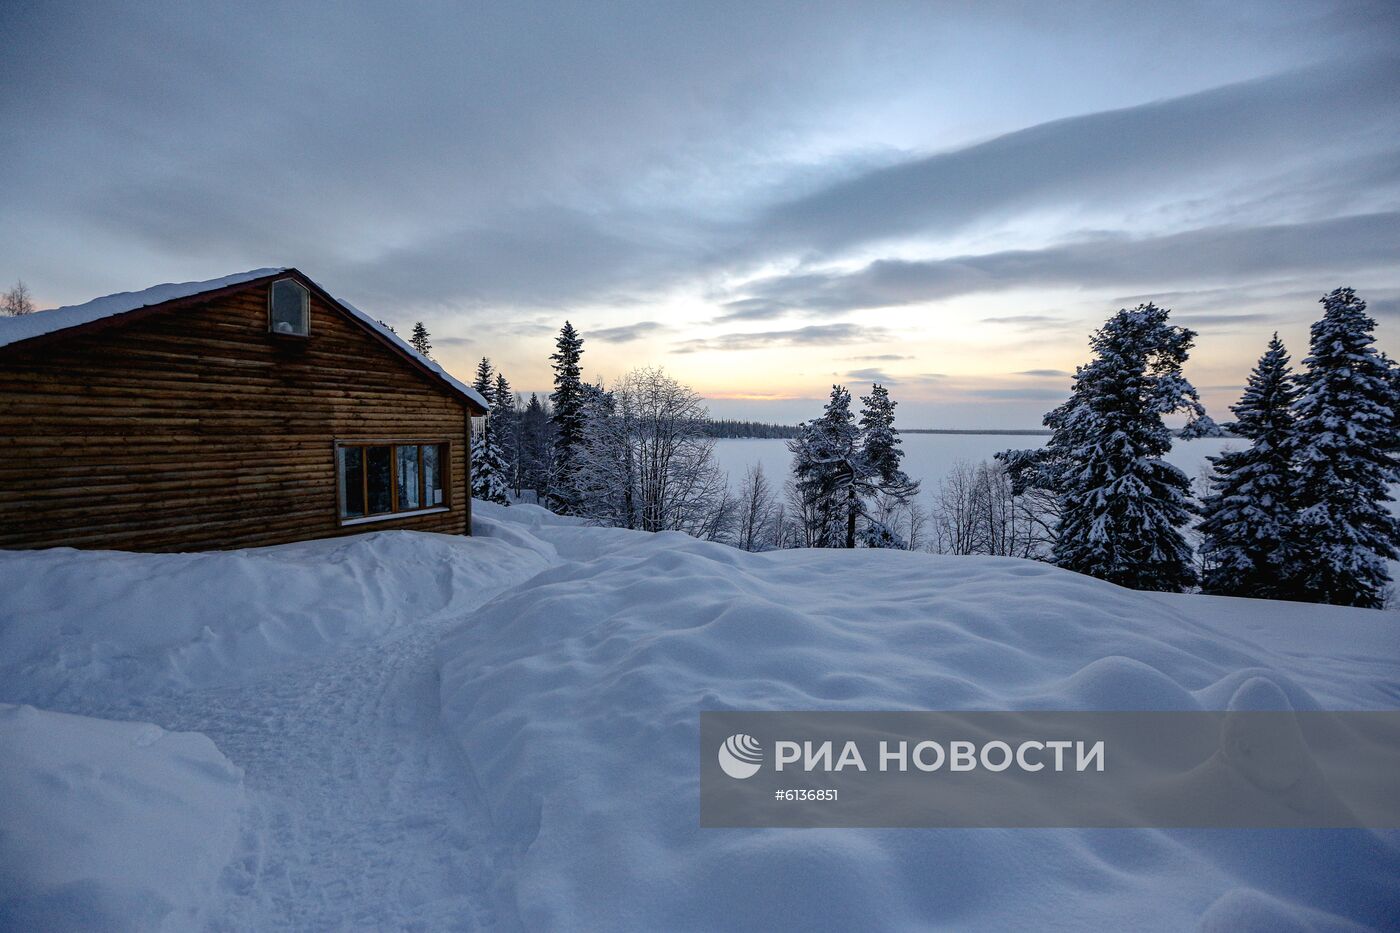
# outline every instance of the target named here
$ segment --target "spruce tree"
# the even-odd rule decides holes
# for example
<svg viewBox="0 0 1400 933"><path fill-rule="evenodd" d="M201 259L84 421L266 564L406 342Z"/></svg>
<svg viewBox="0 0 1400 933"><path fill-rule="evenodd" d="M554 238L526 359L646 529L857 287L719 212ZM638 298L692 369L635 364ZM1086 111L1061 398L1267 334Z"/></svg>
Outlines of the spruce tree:
<svg viewBox="0 0 1400 933"><path fill-rule="evenodd" d="M1196 583L1191 551L1182 534L1190 514L1188 477L1163 459L1173 441L1162 415L1182 411L1190 414L1189 430L1205 414L1194 388L1180 373L1194 340L1194 332L1168 323L1169 310L1150 303L1116 313L1090 339L1095 358L1077 371L1070 399L1045 416L1044 423L1053 430L1047 445L1039 450L1000 452L1018 494L1033 486L1051 491L1057 502L1061 518L1051 556L1057 565L1139 590L1181 591Z"/></svg>
<svg viewBox="0 0 1400 933"><path fill-rule="evenodd" d="M519 416L513 391L503 372L498 371L490 400L492 404L492 417L496 434L505 460L507 485L518 495L520 491L520 481Z"/></svg>
<svg viewBox="0 0 1400 933"><path fill-rule="evenodd" d="M1392 371L1373 346L1375 321L1365 313L1366 305L1351 288L1338 288L1321 299L1325 314L1311 328L1311 355L1306 358L1296 410L1299 441L1296 489L1300 554L1295 577L1303 599L1324 603L1375 608L1382 607L1389 578L1386 560L1397 558L1396 542L1400 540L1400 521L1387 510L1390 484L1400 482L1400 466L1394 454L1395 392Z"/></svg>
<svg viewBox="0 0 1400 933"><path fill-rule="evenodd" d="M481 429L472 438L472 497L509 505L507 466L495 429L495 414L494 409L484 421ZM473 388L490 404L494 393L493 368L488 358L484 357L479 362Z"/></svg>
<svg viewBox="0 0 1400 933"><path fill-rule="evenodd" d="M845 387L835 384L822 416L802 425L798 437L789 442L788 448L794 455L795 484L810 522L809 538L815 546L833 548L855 546L857 522L863 511L858 485L872 473L863 456L860 445L860 432L850 408L851 396Z"/></svg>
<svg viewBox="0 0 1400 933"><path fill-rule="evenodd" d="M415 323L410 340L410 344L421 354L425 357L431 359L431 343L429 337L429 333L424 325L421 321Z"/></svg>
<svg viewBox="0 0 1400 933"><path fill-rule="evenodd" d="M488 428L472 438L472 497L505 505L510 505L509 488L506 480L507 466L494 434Z"/></svg>
<svg viewBox="0 0 1400 933"><path fill-rule="evenodd" d="M490 402L492 398L494 389L494 370L489 358L483 357L478 363L472 387L482 398Z"/></svg>
<svg viewBox="0 0 1400 933"><path fill-rule="evenodd" d="M870 547L903 547L904 543L871 512L869 500L878 497L885 510L899 507L916 495L920 485L903 471L901 441L894 426L894 406L884 386L873 384L871 394L863 397L859 423L851 411L851 395L844 386L835 385L822 416L799 426L798 436L787 444L794 456L793 467L796 488L807 525L808 539L815 547L854 548L858 542Z"/></svg>
<svg viewBox="0 0 1400 933"><path fill-rule="evenodd" d="M553 428L547 409L536 394L532 393L518 421L520 456L520 482L523 489L527 488L536 491L538 500L543 504L549 486L553 455Z"/></svg>
<svg viewBox="0 0 1400 933"><path fill-rule="evenodd" d="M584 340L567 320L556 342L556 352L551 356L554 372L554 390L550 396L554 434L553 466L548 497L550 507L561 514L577 514L579 496L575 474L578 467L578 451L584 441L585 419L585 402L580 362Z"/></svg>
<svg viewBox="0 0 1400 933"><path fill-rule="evenodd" d="M862 409L859 422L861 449L864 461L878 478L879 492L903 498L911 497L918 492L919 482L911 479L902 469L901 462L904 455L898 430L894 426L894 409L896 405L883 385L872 384L871 394L861 397Z"/></svg>
<svg viewBox="0 0 1400 933"><path fill-rule="evenodd" d="M862 458L872 472L871 483L875 487L866 492L877 496L885 509L879 514L888 514L888 508L899 508L917 495L921 483L910 478L900 466L904 453L898 431L894 426L894 409L896 405L883 385L872 384L871 394L862 397L862 408L860 420ZM859 538L866 547L903 549L908 546L892 529L867 510L866 521Z"/></svg>
<svg viewBox="0 0 1400 933"><path fill-rule="evenodd" d="M1246 450L1228 451L1210 459L1213 465L1212 490L1203 503L1201 552L1206 564L1202 590L1212 594L1264 598L1295 598L1289 577L1295 569L1294 482L1292 467L1297 447L1293 408L1297 395L1296 381L1290 370L1288 353L1276 332L1251 374L1241 400L1232 409L1237 418L1232 427L1233 433L1252 442Z"/></svg>

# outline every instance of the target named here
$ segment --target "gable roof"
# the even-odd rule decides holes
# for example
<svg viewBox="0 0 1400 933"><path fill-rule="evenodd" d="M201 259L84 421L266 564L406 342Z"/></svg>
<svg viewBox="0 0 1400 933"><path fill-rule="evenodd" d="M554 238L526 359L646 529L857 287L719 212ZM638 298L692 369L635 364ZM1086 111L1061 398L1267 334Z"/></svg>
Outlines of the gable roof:
<svg viewBox="0 0 1400 933"><path fill-rule="evenodd" d="M310 287L329 303L405 358L410 363L482 412L489 411L490 405L477 391L451 375L436 362L417 352L410 344L377 320L349 303L335 298L293 266L257 269L200 282L166 283L139 291L113 294L84 303L12 317L0 317L0 348L72 330L124 323L128 315L132 320L170 304L278 276L291 275Z"/></svg>

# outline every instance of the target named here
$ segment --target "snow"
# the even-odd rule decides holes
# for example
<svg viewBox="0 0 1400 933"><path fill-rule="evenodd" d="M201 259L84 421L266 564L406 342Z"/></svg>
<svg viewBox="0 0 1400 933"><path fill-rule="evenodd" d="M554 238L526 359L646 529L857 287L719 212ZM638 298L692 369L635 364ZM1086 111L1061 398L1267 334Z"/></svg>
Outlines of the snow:
<svg viewBox="0 0 1400 933"><path fill-rule="evenodd" d="M251 270L205 281L161 284L140 291L119 293L98 298L85 303L57 308L14 317L0 317L0 347L137 310L141 308L246 282L287 271L290 267L272 267ZM409 354L449 385L487 410L491 407L479 393L450 374L434 361L419 353L407 342L375 318L346 301L336 298L337 302L350 314Z"/></svg>
<svg viewBox="0 0 1400 933"><path fill-rule="evenodd" d="M122 314L145 307L234 285L286 271L281 267L257 269L205 281L161 284L140 291L116 293L76 305L66 306L14 317L0 317L0 347L6 345Z"/></svg>
<svg viewBox="0 0 1400 933"><path fill-rule="evenodd" d="M499 554L463 545L461 537L388 530L381 533L230 552L147 554L66 549L0 554L6 582L0 628L0 684L24 684L24 701L45 706L101 702L247 681L339 647L364 644L392 636L430 615L463 615L479 602L481 581L500 578Z"/></svg>
<svg viewBox="0 0 1400 933"><path fill-rule="evenodd" d="M442 647L443 720L471 761L498 830L519 842L513 866L516 907L526 928L715 929L733 925L760 928L1010 928L1182 929L1208 916L1235 928L1276 926L1280 916L1311 924L1320 913L1386 926L1400 901L1400 834L1349 832L699 830L696 743L700 709L1214 709L1270 683L1295 708L1393 708L1400 693L1400 652L1392 616L1355 610L1132 592L1038 563L891 552L791 551L753 555L675 534L652 535L548 523L532 515L525 522L568 560L501 596L454 633Z"/></svg>
<svg viewBox="0 0 1400 933"><path fill-rule="evenodd" d="M55 925L0 923L0 929L149 928L160 904L189 904L189 873L149 873L127 883L128 861L162 863L160 813L182 820L182 796L197 802L204 773L222 780L228 771L207 756L220 753L242 771L247 802L231 848L211 834L202 848L175 849L191 864L211 865L217 884L198 901L217 929L473 927L495 926L487 898L496 848L485 809L473 800L469 765L443 731L438 711L435 650L445 632L500 591L522 581L557 559L547 544L482 518L475 538L395 531L261 549L166 556L74 550L0 553L0 703L28 703L85 717L30 710L26 715L46 717L24 731L0 727L0 763L66 755L76 762L69 770L25 766L0 802L0 844L14 844L0 865L80 865L90 878L114 879L101 922L87 923L90 886L47 888L35 907L34 872L0 874L0 902L31 911L17 917L59 918ZM108 804L149 806L150 821L119 819L119 811L72 810L102 844L66 832L37 837L25 827L65 826L75 798L47 791L70 774L87 775ZM116 771L103 749L155 731L146 722L193 735L167 735L155 748L170 750L172 782L184 762L189 786L162 791L160 762ZM71 741L51 723L81 722L86 735ZM189 809L190 821L216 829L218 820Z"/></svg>
<svg viewBox="0 0 1400 933"><path fill-rule="evenodd" d="M33 705L0 710L0 928L153 927L505 929L928 928L1338 929L1391 926L1400 900L1400 834L1350 831L699 830L697 718L704 709L1222 709L1243 692L1300 708L1388 709L1400 700L1400 646L1392 616L1374 611L1133 592L1033 562L884 551L746 553L682 536L595 528L533 506L476 504L472 539L395 531L271 548L205 554L145 555L60 550L0 555L0 702ZM189 836L189 826L226 827L232 817L237 831Z"/></svg>
<svg viewBox="0 0 1400 933"><path fill-rule="evenodd" d="M4 748L0 787L0 928L13 930L100 929L187 929L208 919L207 906L221 870L233 854L245 801L242 774L204 735L170 732L143 722L118 723L0 703L0 748Z"/></svg>

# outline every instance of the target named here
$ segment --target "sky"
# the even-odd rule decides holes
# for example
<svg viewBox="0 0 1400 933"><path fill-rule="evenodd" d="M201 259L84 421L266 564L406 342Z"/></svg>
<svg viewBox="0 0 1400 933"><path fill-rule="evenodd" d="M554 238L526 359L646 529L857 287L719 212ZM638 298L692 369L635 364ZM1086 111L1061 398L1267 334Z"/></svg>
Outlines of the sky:
<svg viewBox="0 0 1400 933"><path fill-rule="evenodd" d="M715 416L794 422L816 415L832 384L888 384L905 427L1029 428L1065 396L1093 329L1117 309L1152 299L1199 334L1186 372L1221 421L1273 330L1301 360L1321 294L1346 283L1369 301L1383 350L1400 354L1400 4L1382 3L1003 3L642 2L353 4L57 3L7 0L0 20L0 283L24 279L42 309L169 281L202 280L262 266L296 266L335 294L406 331L423 320L439 361L463 377L486 355L522 390L547 391L554 334L566 318L585 336L584 375L609 382L637 365L658 365L705 395Z"/></svg>

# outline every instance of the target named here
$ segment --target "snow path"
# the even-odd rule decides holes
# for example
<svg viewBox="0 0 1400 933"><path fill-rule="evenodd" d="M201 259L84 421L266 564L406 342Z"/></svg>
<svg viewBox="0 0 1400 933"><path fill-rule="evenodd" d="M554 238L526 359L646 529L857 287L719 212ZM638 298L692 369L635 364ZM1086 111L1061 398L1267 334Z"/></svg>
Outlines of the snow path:
<svg viewBox="0 0 1400 933"><path fill-rule="evenodd" d="M402 634L340 651L306 665L282 670L253 683L148 698L143 701L69 711L111 719L152 721L167 729L205 733L244 773L250 804L239 853L221 878L219 901L212 905L213 929L511 929L520 927L509 892L497 896L495 865L509 861L491 829L488 809L478 798L469 764L441 728L435 651L444 633L464 618L456 613L426 620Z"/></svg>

